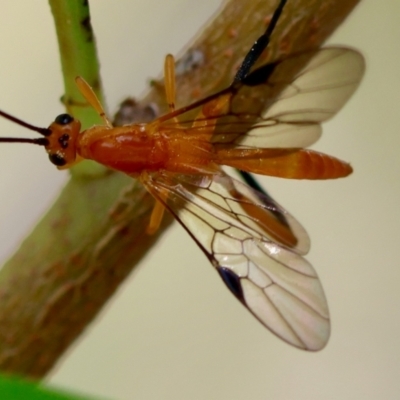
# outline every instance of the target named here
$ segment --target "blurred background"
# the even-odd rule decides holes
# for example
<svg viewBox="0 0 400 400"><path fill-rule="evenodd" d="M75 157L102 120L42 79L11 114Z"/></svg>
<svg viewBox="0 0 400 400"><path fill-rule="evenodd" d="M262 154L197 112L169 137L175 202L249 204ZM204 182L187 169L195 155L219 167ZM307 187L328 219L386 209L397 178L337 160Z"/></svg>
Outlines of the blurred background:
<svg viewBox="0 0 400 400"><path fill-rule="evenodd" d="M348 179L324 182L299 182L267 178L261 180L275 198L305 226L312 239L312 249L308 257L320 276L329 302L333 327L330 342L322 352L311 354L292 348L271 335L232 297L189 236L176 223L166 234L78 342L61 361L49 380L52 384L111 399L312 399L392 399L400 397L400 264L398 246L400 235L400 121L400 84L399 25L400 2L363 0L329 43L356 47L366 56L367 72L359 90L334 120L324 125L324 135L315 148L351 162L356 172ZM146 88L148 79L159 75L165 54L178 52L220 4L220 0L169 0L121 0L117 2L97 0L91 3L92 23L96 32L104 87L110 112L115 112L118 103L128 95L137 96ZM54 28L48 4L44 1L0 0L2 12L0 18L0 108L38 126L46 126L64 109L58 100L63 92ZM0 256L5 260L52 202L67 179L67 173L58 172L49 162L42 149L21 145L3 145L0 149ZM0 119L0 135L18 134L22 129Z"/></svg>

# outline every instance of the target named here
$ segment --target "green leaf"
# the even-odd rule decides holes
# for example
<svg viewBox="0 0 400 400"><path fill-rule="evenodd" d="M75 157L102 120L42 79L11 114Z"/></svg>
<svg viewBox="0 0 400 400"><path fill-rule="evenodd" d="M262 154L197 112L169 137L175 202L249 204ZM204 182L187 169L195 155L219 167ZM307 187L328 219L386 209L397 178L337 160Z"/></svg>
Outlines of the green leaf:
<svg viewBox="0 0 400 400"><path fill-rule="evenodd" d="M12 377L7 377L3 375L0 378L0 398L10 400L87 400L94 400L94 398L85 397L67 392L53 389L49 389L39 384L25 381L20 378Z"/></svg>

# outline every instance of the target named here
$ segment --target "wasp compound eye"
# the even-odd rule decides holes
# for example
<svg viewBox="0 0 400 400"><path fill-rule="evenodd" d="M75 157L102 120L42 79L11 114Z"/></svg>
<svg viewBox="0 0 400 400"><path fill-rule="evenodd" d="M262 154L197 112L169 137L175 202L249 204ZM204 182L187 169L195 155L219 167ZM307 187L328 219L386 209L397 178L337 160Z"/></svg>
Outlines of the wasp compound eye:
<svg viewBox="0 0 400 400"><path fill-rule="evenodd" d="M73 117L71 115L64 113L66 114L61 114L56 117L55 120L56 123L62 125L66 125L72 122L73 121Z"/></svg>
<svg viewBox="0 0 400 400"><path fill-rule="evenodd" d="M66 160L60 155L55 153L53 154L49 154L49 158L51 162L55 165L60 167L65 165L66 164Z"/></svg>

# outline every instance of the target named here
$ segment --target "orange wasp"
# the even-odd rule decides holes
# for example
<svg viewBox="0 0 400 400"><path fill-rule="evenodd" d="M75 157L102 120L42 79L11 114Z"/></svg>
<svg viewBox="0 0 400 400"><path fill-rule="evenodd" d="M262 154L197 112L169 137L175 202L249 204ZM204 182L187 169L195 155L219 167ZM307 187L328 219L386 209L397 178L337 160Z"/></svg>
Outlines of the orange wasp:
<svg viewBox="0 0 400 400"><path fill-rule="evenodd" d="M364 58L357 52L347 48L324 48L292 55L249 71L266 47L286 1L281 0L265 33L255 42L228 88L183 108L175 109L174 58L168 54L165 64L165 90L170 112L152 122L113 127L94 92L80 76L75 80L83 95L99 114L105 124L80 131L80 122L67 114L60 114L48 128L39 128L1 111L0 115L16 123L41 134L43 138L0 138L1 142L22 142L44 146L52 163L60 169L68 168L84 159L90 159L140 180L156 200L148 227L148 234L154 233L159 227L165 207L171 212L207 256L229 289L256 318L278 337L298 348L315 351L324 347L330 335L330 323L327 302L316 272L302 256L309 251L309 237L299 223L271 198L230 177L220 168L224 165L259 174L299 179L327 179L347 176L352 170L348 164L330 156L304 148L315 142L321 135L320 123L332 117L344 104L358 86L364 71ZM294 78L287 80L294 68L298 71Z"/></svg>

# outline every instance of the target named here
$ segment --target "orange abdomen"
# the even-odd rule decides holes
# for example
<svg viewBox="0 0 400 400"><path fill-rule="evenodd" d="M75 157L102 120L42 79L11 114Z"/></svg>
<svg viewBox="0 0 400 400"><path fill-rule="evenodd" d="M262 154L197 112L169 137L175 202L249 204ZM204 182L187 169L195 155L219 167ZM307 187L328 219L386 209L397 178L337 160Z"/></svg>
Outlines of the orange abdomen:
<svg viewBox="0 0 400 400"><path fill-rule="evenodd" d="M330 179L348 176L353 171L349 164L331 156L311 150L305 149L277 149L256 149L252 150L230 149L224 149L217 151L218 163L253 173L278 177L296 179Z"/></svg>

